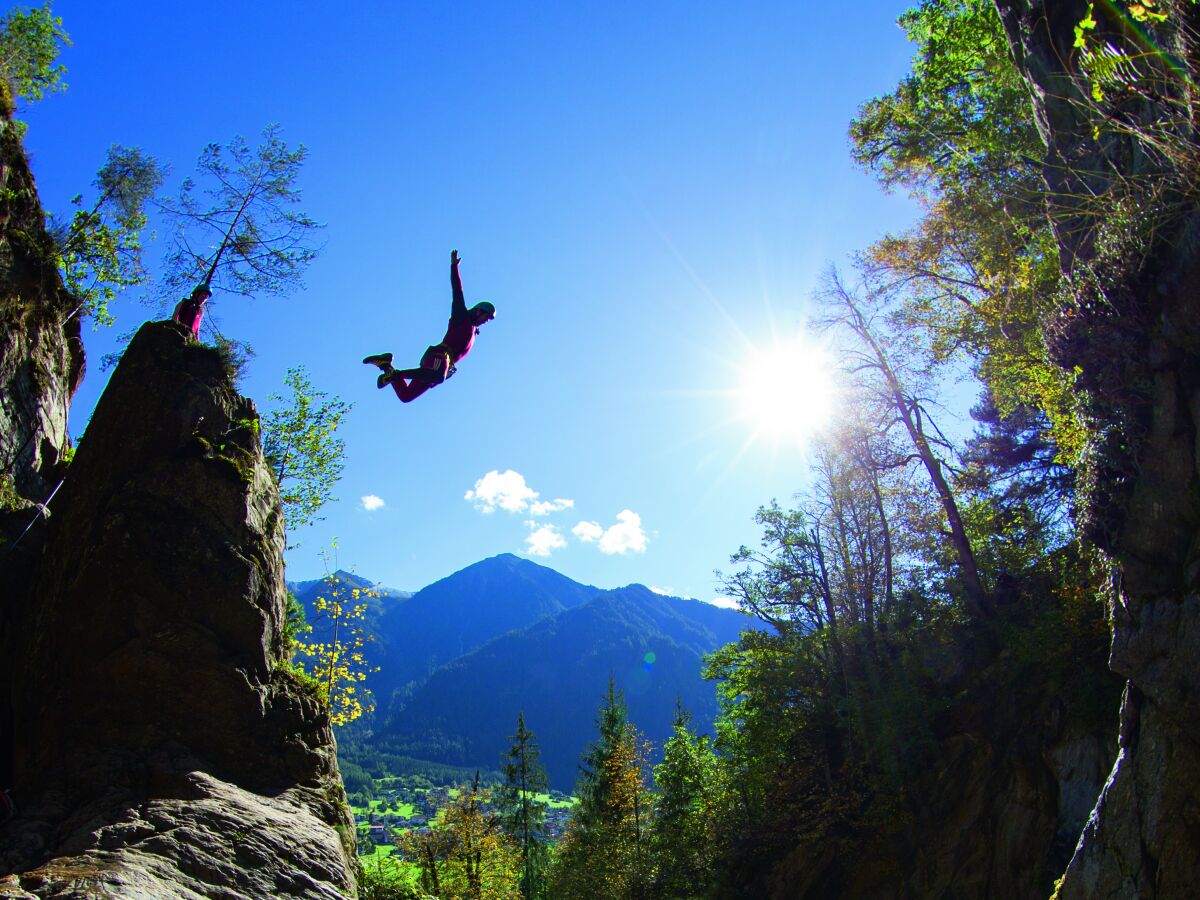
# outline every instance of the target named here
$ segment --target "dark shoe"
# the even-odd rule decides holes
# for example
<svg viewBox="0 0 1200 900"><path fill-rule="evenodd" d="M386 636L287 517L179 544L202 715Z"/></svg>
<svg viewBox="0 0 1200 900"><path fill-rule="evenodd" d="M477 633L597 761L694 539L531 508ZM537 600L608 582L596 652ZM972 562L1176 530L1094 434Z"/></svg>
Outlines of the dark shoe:
<svg viewBox="0 0 1200 900"><path fill-rule="evenodd" d="M396 370L389 365L386 365L377 379L377 388L381 389L388 385L392 379L396 374Z"/></svg>
<svg viewBox="0 0 1200 900"><path fill-rule="evenodd" d="M385 353L383 354L373 355L365 357L362 361L364 364L375 365L382 369L389 368L393 360L393 353Z"/></svg>

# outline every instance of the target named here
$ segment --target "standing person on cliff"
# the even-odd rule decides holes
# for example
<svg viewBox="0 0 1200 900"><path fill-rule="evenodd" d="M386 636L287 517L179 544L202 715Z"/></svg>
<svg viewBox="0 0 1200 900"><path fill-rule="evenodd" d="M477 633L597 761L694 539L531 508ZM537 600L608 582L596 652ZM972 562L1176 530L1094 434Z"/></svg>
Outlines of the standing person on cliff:
<svg viewBox="0 0 1200 900"><path fill-rule="evenodd" d="M207 284L201 284L196 287L190 296L180 301L176 306L172 316L173 320L186 326L191 332L194 338L199 339L199 332L204 313L206 301L211 298L212 293Z"/></svg>
<svg viewBox="0 0 1200 900"><path fill-rule="evenodd" d="M456 250L452 250L451 258L452 310L445 336L439 344L428 347L421 359L419 367L400 370L392 368L393 353L386 353L368 356L362 360L364 364L375 365L382 370L377 380L377 388L382 388L390 384L399 399L406 403L412 401L429 389L443 382L455 373L457 363L469 353L481 326L495 317L495 308L491 303L483 301L468 309L466 305L458 269L460 261Z"/></svg>

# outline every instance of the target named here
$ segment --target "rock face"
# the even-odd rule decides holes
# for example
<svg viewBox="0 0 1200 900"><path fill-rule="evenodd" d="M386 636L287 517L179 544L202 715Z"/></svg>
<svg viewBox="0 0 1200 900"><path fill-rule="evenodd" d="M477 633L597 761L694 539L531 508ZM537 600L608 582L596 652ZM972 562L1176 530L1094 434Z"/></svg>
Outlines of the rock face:
<svg viewBox="0 0 1200 900"><path fill-rule="evenodd" d="M52 248L30 171L11 114L11 103L6 85L0 85L0 465L9 490L33 502L43 502L57 483L58 464L67 440L67 415L70 399L82 378L84 359L79 320L70 295L64 290L53 262Z"/></svg>
<svg viewBox="0 0 1200 900"><path fill-rule="evenodd" d="M1192 897L1200 880L1200 576L1200 222L1193 210L1161 226L1135 265L1120 270L1104 260L1084 217L1063 203L1093 192L1103 198L1136 179L1154 158L1127 136L1102 144L1092 139L1086 76L1075 68L1074 29L1089 8L1086 2L1051 3L1040 0L996 0L1014 55L1029 86L1047 149L1046 181L1065 274L1077 286L1081 307L1053 328L1056 361L1080 373L1079 381L1092 398L1097 451L1094 492L1087 514L1093 538L1114 560L1111 667L1128 679L1121 710L1120 752L1060 888L1058 898ZM1151 37L1172 56L1172 85L1165 83L1120 115L1133 124L1174 115L1173 94L1181 111L1193 104L1200 10L1188 3L1156 4L1168 19ZM1152 190L1178 190L1181 209L1195 210L1195 195L1173 175L1193 178L1194 171L1172 172L1167 167L1153 177ZM1129 29L1097 6L1096 39L1122 48ZM1177 133L1187 165L1194 166L1197 150L1194 123L1186 119Z"/></svg>
<svg viewBox="0 0 1200 900"><path fill-rule="evenodd" d="M312 696L280 668L285 593L282 567L283 525L277 490L259 448L256 409L233 389L219 353L192 342L182 327L168 322L146 324L134 339L104 394L54 505L12 642L13 774L19 816L0 838L2 865L38 896L159 896L335 897L352 890L353 828L342 790L329 719Z"/></svg>
<svg viewBox="0 0 1200 900"><path fill-rule="evenodd" d="M855 833L849 827L830 829L798 843L761 886L743 896L767 896L775 900L814 900L831 897L900 900L907 898L1046 898L1070 857L1116 752L1110 728L1103 732L1069 699L1074 692L1062 682L1015 665L1008 650L981 672L973 650L962 648L933 678L948 687L942 709L932 724L933 752L923 772L907 779L890 797L871 800L880 811ZM1096 646L1095 665L1073 677L1074 687L1090 677L1108 683L1103 692L1113 697L1116 680L1103 671L1102 647ZM963 678L956 682L952 671L961 670Z"/></svg>

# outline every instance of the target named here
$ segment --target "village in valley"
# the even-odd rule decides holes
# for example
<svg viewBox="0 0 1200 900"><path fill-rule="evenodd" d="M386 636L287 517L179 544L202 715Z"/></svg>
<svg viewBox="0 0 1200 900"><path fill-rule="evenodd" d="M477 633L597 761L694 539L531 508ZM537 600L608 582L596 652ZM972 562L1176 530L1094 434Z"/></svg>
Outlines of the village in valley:
<svg viewBox="0 0 1200 900"><path fill-rule="evenodd" d="M391 776L375 780L375 797L369 797L360 792L351 793L349 797L355 821L359 852L363 856L391 855L395 848L395 843L402 833L411 831L426 832L440 819L442 813L465 788L461 785L431 785L428 779L421 776ZM538 794L537 801L545 804L545 835L552 841L558 840L563 834L571 808L577 801L571 796L552 790L547 794ZM482 806L486 815L494 812L489 801Z"/></svg>

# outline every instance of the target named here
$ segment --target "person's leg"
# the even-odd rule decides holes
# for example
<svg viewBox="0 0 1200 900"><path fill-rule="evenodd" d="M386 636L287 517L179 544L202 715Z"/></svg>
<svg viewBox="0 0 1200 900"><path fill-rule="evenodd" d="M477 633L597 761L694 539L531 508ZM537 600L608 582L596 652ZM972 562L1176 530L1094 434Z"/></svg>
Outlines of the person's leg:
<svg viewBox="0 0 1200 900"><path fill-rule="evenodd" d="M400 372L395 372L389 381L397 397L404 403L410 402L418 397L432 386L428 383L417 380L406 380Z"/></svg>
<svg viewBox="0 0 1200 900"><path fill-rule="evenodd" d="M424 383L429 386L441 383L444 379L443 375L440 369L432 369L421 367L402 370L396 370L396 376L402 378L412 381Z"/></svg>

